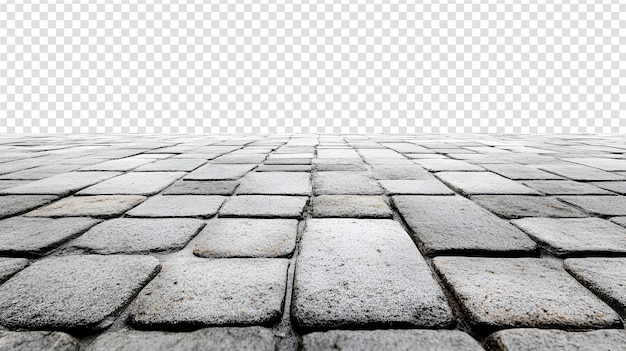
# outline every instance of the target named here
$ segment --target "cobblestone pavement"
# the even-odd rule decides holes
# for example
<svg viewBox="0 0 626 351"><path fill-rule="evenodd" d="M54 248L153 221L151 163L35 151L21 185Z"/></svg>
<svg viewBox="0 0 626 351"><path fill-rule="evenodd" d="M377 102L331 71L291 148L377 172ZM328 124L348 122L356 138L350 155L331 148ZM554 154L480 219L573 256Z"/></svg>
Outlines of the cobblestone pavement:
<svg viewBox="0 0 626 351"><path fill-rule="evenodd" d="M0 135L0 350L484 350L626 350L626 141L625 137L571 136L420 135L414 136L348 135L110 136L100 135L28 136Z"/></svg>

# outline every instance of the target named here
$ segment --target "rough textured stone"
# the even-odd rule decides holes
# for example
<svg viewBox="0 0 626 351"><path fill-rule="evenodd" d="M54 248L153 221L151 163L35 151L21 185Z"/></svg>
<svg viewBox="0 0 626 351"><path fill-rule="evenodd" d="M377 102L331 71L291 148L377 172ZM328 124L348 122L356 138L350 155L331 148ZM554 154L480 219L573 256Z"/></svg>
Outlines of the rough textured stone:
<svg viewBox="0 0 626 351"><path fill-rule="evenodd" d="M150 195L155 194L167 187L185 174L181 172L134 172L127 173L92 186L80 191L78 195L98 195L102 194L113 195L123 194L140 195Z"/></svg>
<svg viewBox="0 0 626 351"><path fill-rule="evenodd" d="M318 149L317 157L321 159L336 158L353 158L360 159L360 157L354 149Z"/></svg>
<svg viewBox="0 0 626 351"><path fill-rule="evenodd" d="M0 219L9 217L23 213L49 203L57 199L57 196L41 195L4 195L0 197Z"/></svg>
<svg viewBox="0 0 626 351"><path fill-rule="evenodd" d="M402 179L398 180L380 180L380 184L385 188L386 192L391 195L402 194L427 195L455 195L454 191L438 180L434 178L430 179L422 180L406 180Z"/></svg>
<svg viewBox="0 0 626 351"><path fill-rule="evenodd" d="M420 180L433 179L433 176L423 168L415 164L405 165L383 164L372 165L372 171L374 179L397 180Z"/></svg>
<svg viewBox="0 0 626 351"><path fill-rule="evenodd" d="M186 180L236 180L242 177L257 166L256 164L218 164L210 163L204 165L193 171L183 178Z"/></svg>
<svg viewBox="0 0 626 351"><path fill-rule="evenodd" d="M251 194L274 195L311 195L311 177L309 173L295 172L254 172L247 175L242 179L237 191L238 194Z"/></svg>
<svg viewBox="0 0 626 351"><path fill-rule="evenodd" d="M421 166L430 171L436 172L445 171L485 171L482 167L459 160L449 159L423 159L421 160L414 160L414 162Z"/></svg>
<svg viewBox="0 0 626 351"><path fill-rule="evenodd" d="M564 158L563 160L570 162L576 163L603 170L608 171L626 171L626 159L618 159L595 157L584 157L582 158Z"/></svg>
<svg viewBox="0 0 626 351"><path fill-rule="evenodd" d="M2 285L0 292L0 324L10 328L73 330L99 330L107 327L112 323L115 313L134 296L158 271L159 263L155 258L147 256L118 256L80 255L44 259L32 264Z"/></svg>
<svg viewBox="0 0 626 351"><path fill-rule="evenodd" d="M543 171L533 166L516 164L487 164L482 166L493 172L513 180L559 180L564 178L557 175Z"/></svg>
<svg viewBox="0 0 626 351"><path fill-rule="evenodd" d="M235 154L233 153L231 154L224 155L216 158L211 161L214 164L258 164L263 162L267 156L267 154L255 154L251 153L243 154Z"/></svg>
<svg viewBox="0 0 626 351"><path fill-rule="evenodd" d="M40 256L67 241L78 236L101 221L88 218L61 218L57 219L47 218L38 218L14 217L0 221L0 253L4 253L33 256Z"/></svg>
<svg viewBox="0 0 626 351"><path fill-rule="evenodd" d="M96 339L87 349L87 351L135 351L139 350L162 351L187 351L192 350L215 351L231 351L235 350L250 351L277 351L277 339L269 329L258 327L232 328L208 328L190 332L151 332L124 330L105 334Z"/></svg>
<svg viewBox="0 0 626 351"><path fill-rule="evenodd" d="M464 194L472 195L489 194L515 194L538 195L539 193L535 190L527 187L519 183L490 172L439 172L436 176L454 189Z"/></svg>
<svg viewBox="0 0 626 351"><path fill-rule="evenodd" d="M625 180L625 178L619 175L604 171L599 169L576 164L559 163L555 164L540 165L539 168L546 171L577 181L602 181Z"/></svg>
<svg viewBox="0 0 626 351"><path fill-rule="evenodd" d="M561 202L554 198L533 196L515 195L479 195L477 196L472 196L471 200L494 213L502 217L509 218L536 217L586 217L587 215L580 211L568 205Z"/></svg>
<svg viewBox="0 0 626 351"><path fill-rule="evenodd" d="M219 219L209 222L195 240L194 254L203 257L284 257L290 255L295 247L298 221L294 219Z"/></svg>
<svg viewBox="0 0 626 351"><path fill-rule="evenodd" d="M382 196L354 195L322 195L313 198L311 204L313 212L312 213L313 217L344 217L367 218L391 218L392 212Z"/></svg>
<svg viewBox="0 0 626 351"><path fill-rule="evenodd" d="M406 196L401 195L393 197L393 201L426 253L430 255L438 254L479 253L497 252L512 254L530 253L536 249L536 245L528 236L500 218L470 201L459 196Z"/></svg>
<svg viewBox="0 0 626 351"><path fill-rule="evenodd" d="M584 332L570 332L552 329L548 330L524 328L499 331L491 335L487 340L487 344L496 350L505 351L525 351L548 350L571 351L613 351L622 350L626 344L626 331L622 330L600 330Z"/></svg>
<svg viewBox="0 0 626 351"><path fill-rule="evenodd" d="M0 179L0 190L11 188L26 184L32 182L29 180L4 180Z"/></svg>
<svg viewBox="0 0 626 351"><path fill-rule="evenodd" d="M626 195L626 181L620 181L618 182L597 182L591 183L591 184L600 188L608 190L622 195Z"/></svg>
<svg viewBox="0 0 626 351"><path fill-rule="evenodd" d="M6 331L0 331L0 350L5 351L31 351L35 350L42 351L79 351L79 346L78 341L71 336L67 334L59 332L41 331L20 332Z"/></svg>
<svg viewBox="0 0 626 351"><path fill-rule="evenodd" d="M311 165L307 164L301 165L295 164L297 165L287 164L264 164L259 166L256 170L258 172L311 172Z"/></svg>
<svg viewBox="0 0 626 351"><path fill-rule="evenodd" d="M0 283L5 281L16 273L25 268L29 263L28 259L20 258L0 258Z"/></svg>
<svg viewBox="0 0 626 351"><path fill-rule="evenodd" d="M127 215L138 217L198 217L209 218L216 214L226 198L222 196L210 195L188 195L164 196L158 195L150 198L138 206L127 212Z"/></svg>
<svg viewBox="0 0 626 351"><path fill-rule="evenodd" d="M268 325L280 318L286 285L288 261L284 259L223 259L209 260L197 258L175 260L164 263L161 273L144 289L131 306L130 321L136 325L166 328L207 325Z"/></svg>
<svg viewBox="0 0 626 351"><path fill-rule="evenodd" d="M482 258L460 257L435 257L434 263L444 282L459 301L460 306L471 326L481 333L500 328L535 327L544 328L604 328L617 327L621 325L619 317L611 308L582 286L561 267L560 262L547 259L529 258Z"/></svg>
<svg viewBox="0 0 626 351"><path fill-rule="evenodd" d="M295 196L242 195L229 198L219 212L219 215L225 217L275 217L298 218L301 216L308 200L308 197Z"/></svg>
<svg viewBox="0 0 626 351"><path fill-rule="evenodd" d="M25 180L38 180L53 176L58 174L72 171L78 168L80 166L72 165L55 164L53 165L45 165L29 169L11 173L0 176L0 179Z"/></svg>
<svg viewBox="0 0 626 351"><path fill-rule="evenodd" d="M264 161L264 165L267 166L271 166L290 165L294 166L296 165L303 166L310 165L312 162L311 158L269 158Z"/></svg>
<svg viewBox="0 0 626 351"><path fill-rule="evenodd" d="M292 314L298 326L307 329L353 327L392 326L443 327L450 326L453 322L452 314L441 289L434 279L428 266L407 234L397 222L389 220L349 219L310 219L301 240L295 275Z"/></svg>
<svg viewBox="0 0 626 351"><path fill-rule="evenodd" d="M611 221L620 225L623 227L626 227L626 217L614 217L610 219L612 220Z"/></svg>
<svg viewBox="0 0 626 351"><path fill-rule="evenodd" d="M129 158L114 159L81 168L81 170L86 171L129 171L140 166L154 161L154 159L147 158L127 157Z"/></svg>
<svg viewBox="0 0 626 351"><path fill-rule="evenodd" d="M157 171L191 171L199 167L208 161L205 159L195 159L191 158L185 159L182 158L178 159L171 159L159 160L155 162L143 165L135 169L136 172L143 171L148 171L152 172Z"/></svg>
<svg viewBox="0 0 626 351"><path fill-rule="evenodd" d="M403 155L393 150L385 149L359 149L358 151L360 155L364 158L368 159L377 158L387 159L387 160L396 158L400 159L404 159Z"/></svg>
<svg viewBox="0 0 626 351"><path fill-rule="evenodd" d="M317 172L314 176L314 181L313 186L315 194L320 195L347 194L356 195L373 195L382 194L383 190L379 185L377 181L369 177L367 173L363 172Z"/></svg>
<svg viewBox="0 0 626 351"><path fill-rule="evenodd" d="M367 171L368 169L367 165L359 159L317 159L315 167L317 171L331 171L340 172L363 171ZM337 162L323 163L318 161L337 161ZM345 161L343 162L338 162L340 161ZM346 160L349 162L345 162Z"/></svg>
<svg viewBox="0 0 626 351"><path fill-rule="evenodd" d="M0 190L0 194L28 194L57 195L64 196L107 179L114 177L121 173L115 172L71 172L56 175L51 177L29 183L12 188Z"/></svg>
<svg viewBox="0 0 626 351"><path fill-rule="evenodd" d="M597 218L527 218L511 221L517 226L538 242L543 248L558 256L617 253L626 253L626 229L608 221Z"/></svg>
<svg viewBox="0 0 626 351"><path fill-rule="evenodd" d="M572 258L564 261L564 265L565 269L584 285L618 311L622 316L626 316L626 291L625 287L626 279L626 258L621 257L619 258Z"/></svg>
<svg viewBox="0 0 626 351"><path fill-rule="evenodd" d="M544 193L548 195L594 195L613 194L610 192L586 183L577 182L569 180L549 180L543 181L524 181L523 184Z"/></svg>
<svg viewBox="0 0 626 351"><path fill-rule="evenodd" d="M239 181L190 181L184 180L176 183L164 190L163 194L166 195L232 195L239 184Z"/></svg>
<svg viewBox="0 0 626 351"><path fill-rule="evenodd" d="M101 218L110 218L120 215L135 206L144 201L147 197L136 195L102 195L98 196L81 196L66 198L25 214L25 216L32 217L52 217L75 216L87 216Z"/></svg>
<svg viewBox="0 0 626 351"><path fill-rule="evenodd" d="M594 215L605 216L626 216L626 196L560 196L559 199L578 207L587 212Z"/></svg>
<svg viewBox="0 0 626 351"><path fill-rule="evenodd" d="M80 237L71 243L71 247L85 250L90 253L104 254L127 253L142 253L177 250L183 248L200 229L204 224L202 220L181 218L171 219L146 219L120 218L106 221L92 228Z"/></svg>

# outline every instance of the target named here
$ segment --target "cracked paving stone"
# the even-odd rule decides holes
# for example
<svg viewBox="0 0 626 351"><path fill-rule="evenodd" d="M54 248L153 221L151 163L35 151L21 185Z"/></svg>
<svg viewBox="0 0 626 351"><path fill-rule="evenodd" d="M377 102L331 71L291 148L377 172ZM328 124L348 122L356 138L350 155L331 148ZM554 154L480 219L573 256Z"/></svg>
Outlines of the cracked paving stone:
<svg viewBox="0 0 626 351"><path fill-rule="evenodd" d="M298 221L294 219L261 219L241 218L239 219L219 219L209 222L197 237L195 241L194 254L201 257L286 257L294 251L298 226Z"/></svg>
<svg viewBox="0 0 626 351"><path fill-rule="evenodd" d="M255 172L250 173L243 177L237 191L238 194L258 195L311 195L311 177L309 173L293 172Z"/></svg>
<svg viewBox="0 0 626 351"><path fill-rule="evenodd" d="M560 163L558 164L549 164L537 166L541 169L576 181L603 181L624 180L625 178L619 175L598 169L582 165Z"/></svg>
<svg viewBox="0 0 626 351"><path fill-rule="evenodd" d="M401 214L428 255L460 253L488 253L527 254L536 251L536 244L525 234L520 230L469 200L459 196L417 196L399 195L393 197L393 201Z"/></svg>
<svg viewBox="0 0 626 351"><path fill-rule="evenodd" d="M227 198L223 196L211 195L157 195L150 198L138 206L127 212L127 216L140 217L197 217L208 218L214 216Z"/></svg>
<svg viewBox="0 0 626 351"><path fill-rule="evenodd" d="M329 171L327 172L317 172L314 176L313 188L316 195L336 195L340 194L347 195L378 195L383 193L383 191L376 180L372 178L365 172L341 172Z"/></svg>
<svg viewBox="0 0 626 351"><path fill-rule="evenodd" d="M420 160L414 160L415 163L421 166L430 171L436 172L447 171L484 171L484 168L464 161L451 159L422 159Z"/></svg>
<svg viewBox="0 0 626 351"><path fill-rule="evenodd" d="M0 219L26 212L49 203L57 199L57 196L39 195L0 195Z"/></svg>
<svg viewBox="0 0 626 351"><path fill-rule="evenodd" d="M119 172L71 172L57 175L32 182L12 188L0 190L0 194L13 194L56 195L63 196L116 176L120 174Z"/></svg>
<svg viewBox="0 0 626 351"><path fill-rule="evenodd" d="M626 330L599 330L584 332L570 332L561 330L549 329L550 330L527 328L519 328L499 331L489 336L486 343L494 349L502 351L525 351L548 350L571 351L580 351L584 350L593 351L612 351L623 350L626 343Z"/></svg>
<svg viewBox="0 0 626 351"><path fill-rule="evenodd" d="M354 351L374 351L383 350L406 351L418 350L439 351L455 350L460 351L483 351L479 343L467 334L456 330L330 330L332 331L310 333L303 336L302 351L327 351L331 350Z"/></svg>
<svg viewBox="0 0 626 351"><path fill-rule="evenodd" d="M620 313L624 317L626 317L626 258L576 258L566 259L564 262L565 269L590 290L600 297Z"/></svg>
<svg viewBox="0 0 626 351"><path fill-rule="evenodd" d="M229 198L219 212L219 215L223 217L276 217L297 218L301 217L309 197L297 196L257 195L240 195Z"/></svg>
<svg viewBox="0 0 626 351"><path fill-rule="evenodd" d="M186 258L166 262L158 276L146 286L131 305L130 321L135 326L170 328L209 325L269 325L280 319L286 287L288 259L261 259L255 258L241 259L237 258L208 260L199 258Z"/></svg>
<svg viewBox="0 0 626 351"><path fill-rule="evenodd" d="M98 196L81 196L65 198L25 214L26 217L44 217L85 216L101 218L110 218L120 215L144 201L147 197L136 195L100 195Z"/></svg>
<svg viewBox="0 0 626 351"><path fill-rule="evenodd" d="M544 181L540 180L538 181L524 181L523 184L548 195L609 195L613 193L599 188L588 183L584 183L567 180L548 180Z"/></svg>
<svg viewBox="0 0 626 351"><path fill-rule="evenodd" d="M591 214L601 216L626 216L626 196L560 196L559 199L580 208L585 211Z"/></svg>
<svg viewBox="0 0 626 351"><path fill-rule="evenodd" d="M256 164L219 164L209 163L200 167L188 174L183 178L186 180L237 180L256 167Z"/></svg>
<svg viewBox="0 0 626 351"><path fill-rule="evenodd" d="M104 334L96 339L87 349L87 351L135 351L140 350L163 351L187 351L192 350L215 351L230 351L234 350L251 351L277 351L278 340L270 329L259 327L224 327L220 328L208 328L190 332L174 332L122 330Z"/></svg>
<svg viewBox="0 0 626 351"><path fill-rule="evenodd" d="M554 198L533 196L515 195L478 195L471 197L471 200L494 213L498 215L509 219L527 217L586 217L586 214Z"/></svg>
<svg viewBox="0 0 626 351"><path fill-rule="evenodd" d="M407 326L434 328L445 328L454 324L452 313L440 287L434 279L430 269L408 235L397 222L390 220L352 219L311 219L301 240L295 275L292 315L299 328L311 329L382 326L386 327Z"/></svg>
<svg viewBox="0 0 626 351"><path fill-rule="evenodd" d="M389 195L403 194L424 195L455 195L454 191L438 180L434 178L430 179L420 180L405 180L401 179L397 180L380 180L380 183Z"/></svg>
<svg viewBox="0 0 626 351"><path fill-rule="evenodd" d="M511 221L517 226L538 242L543 248L557 256L569 256L573 255L626 253L626 230L618 225L599 218L525 218Z"/></svg>
<svg viewBox="0 0 626 351"><path fill-rule="evenodd" d="M182 218L170 219L149 219L119 218L106 221L94 227L72 242L70 247L84 250L90 253L107 254L126 253L126 254L181 250L198 232L204 224L203 220Z"/></svg>
<svg viewBox="0 0 626 351"><path fill-rule="evenodd" d="M255 170L258 172L311 172L311 165L307 164L302 165L282 164L262 164Z"/></svg>
<svg viewBox="0 0 626 351"><path fill-rule="evenodd" d="M205 159L195 159L189 158L187 159L181 158L177 159L171 159L159 160L155 162L143 165L135 169L135 172L150 172L161 171L165 172L172 171L184 171L186 172L191 171L199 167L208 161Z"/></svg>
<svg viewBox="0 0 626 351"><path fill-rule="evenodd" d="M29 263L28 259L20 258L0 258L0 283L5 281L18 272L27 267Z"/></svg>
<svg viewBox="0 0 626 351"><path fill-rule="evenodd" d="M152 195L157 193L169 186L184 175L184 172L130 172L102 182L82 190L77 195L124 195L128 194L133 195Z"/></svg>
<svg viewBox="0 0 626 351"><path fill-rule="evenodd" d="M471 195L492 195L502 194L513 195L517 194L528 195L538 195L539 193L535 190L525 186L520 183L503 177L494 173L488 172L441 172L436 174L437 177L454 189L464 194Z"/></svg>
<svg viewBox="0 0 626 351"><path fill-rule="evenodd" d="M71 330L101 330L112 324L115 315L159 270L159 261L149 256L119 256L77 255L72 256L48 258L35 262L5 282L0 290L0 324L8 328Z"/></svg>
<svg viewBox="0 0 626 351"><path fill-rule="evenodd" d="M239 184L239 181L195 181L185 180L183 181L179 181L168 188L162 193L165 195L232 195Z"/></svg>
<svg viewBox="0 0 626 351"><path fill-rule="evenodd" d="M5 351L31 351L35 350L42 351L79 351L79 345L77 340L70 335L62 332L40 331L15 332L13 331L0 331L0 350Z"/></svg>
<svg viewBox="0 0 626 351"><path fill-rule="evenodd" d="M312 199L311 205L313 210L312 217L343 217L366 218L388 218L392 217L392 211L381 196L353 195L321 195Z"/></svg>
<svg viewBox="0 0 626 351"><path fill-rule="evenodd" d="M517 164L486 164L481 166L488 170L510 179L515 180L559 180L563 179L562 177L539 169L533 166Z"/></svg>
<svg viewBox="0 0 626 351"><path fill-rule="evenodd" d="M61 218L57 219L47 218L38 218L14 217L0 221L0 253L15 255L40 256L69 240L78 236L86 231L91 227L102 221L88 218Z"/></svg>
<svg viewBox="0 0 626 351"><path fill-rule="evenodd" d="M562 268L560 262L547 259L533 258L484 258L462 257L437 257L433 260L436 269L442 277L444 283L456 298L470 325L478 332L483 333L494 329L528 327L549 328L614 328L622 325L618 315L611 308L582 286Z"/></svg>
<svg viewBox="0 0 626 351"><path fill-rule="evenodd" d="M372 171L374 179L395 180L424 180L433 179L433 177L426 169L414 164L405 165L383 164L372 165Z"/></svg>

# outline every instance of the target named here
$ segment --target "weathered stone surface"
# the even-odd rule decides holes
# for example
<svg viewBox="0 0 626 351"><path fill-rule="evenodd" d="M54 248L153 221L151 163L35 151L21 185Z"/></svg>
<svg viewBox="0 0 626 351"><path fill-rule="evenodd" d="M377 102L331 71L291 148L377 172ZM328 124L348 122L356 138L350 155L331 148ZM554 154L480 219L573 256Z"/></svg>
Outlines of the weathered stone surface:
<svg viewBox="0 0 626 351"><path fill-rule="evenodd" d="M144 201L147 197L136 195L101 195L97 196L79 196L64 198L51 204L30 212L24 215L28 217L52 217L75 216L85 216L101 218L108 218L118 216Z"/></svg>
<svg viewBox="0 0 626 351"><path fill-rule="evenodd" d="M438 178L456 190L464 194L470 195L491 194L515 194L538 195L539 193L535 190L527 187L519 183L490 172L441 172L436 174Z"/></svg>
<svg viewBox="0 0 626 351"><path fill-rule="evenodd" d="M0 258L0 283L5 281L16 273L25 268L29 263L28 259L20 258Z"/></svg>
<svg viewBox="0 0 626 351"><path fill-rule="evenodd" d="M185 246L204 224L202 220L181 218L169 219L149 219L119 218L106 221L92 228L80 237L71 243L71 247L85 250L90 253L107 254L124 253L128 254L178 250Z"/></svg>
<svg viewBox="0 0 626 351"><path fill-rule="evenodd" d="M119 172L71 172L56 175L51 177L29 183L12 188L0 190L0 194L28 194L57 195L64 196L99 182L116 176L120 174Z"/></svg>
<svg viewBox="0 0 626 351"><path fill-rule="evenodd" d="M200 159L188 158L186 159L181 158L177 159L171 159L159 160L155 162L143 165L135 169L136 172L143 171L152 171L150 172L159 171L191 171L199 167L208 161L205 159Z"/></svg>
<svg viewBox="0 0 626 351"><path fill-rule="evenodd" d="M607 171L626 171L626 159L619 159L596 157L584 157L582 158L564 158L563 160L584 165L591 167L596 168Z"/></svg>
<svg viewBox="0 0 626 351"><path fill-rule="evenodd" d="M154 161L154 159L147 158L127 157L129 158L114 159L81 168L81 170L86 171L127 171L131 170L140 166Z"/></svg>
<svg viewBox="0 0 626 351"><path fill-rule="evenodd" d="M309 164L300 165L282 164L278 164L272 165L264 164L259 166L256 170L258 172L310 172L312 168Z"/></svg>
<svg viewBox="0 0 626 351"><path fill-rule="evenodd" d="M193 350L216 351L231 351L235 350L250 351L277 351L277 339L270 329L259 327L250 327L240 328L232 327L230 328L208 328L190 332L178 332L174 333L168 332L123 330L105 334L96 339L87 349L87 351L133 351L140 350L163 351L184 351Z"/></svg>
<svg viewBox="0 0 626 351"><path fill-rule="evenodd" d="M564 261L564 265L565 269L584 285L619 312L623 317L626 316L626 289L624 289L626 278L626 258L621 257L619 258L572 258Z"/></svg>
<svg viewBox="0 0 626 351"><path fill-rule="evenodd" d="M568 203L581 208L585 211L591 214L601 216L626 216L626 196L561 196L558 198Z"/></svg>
<svg viewBox="0 0 626 351"><path fill-rule="evenodd" d="M304 166L309 165L312 163L311 158L269 158L264 161L264 165L267 166L293 165L291 166L297 165Z"/></svg>
<svg viewBox="0 0 626 351"><path fill-rule="evenodd" d="M161 273L144 289L131 306L130 321L136 325L169 328L189 326L212 325L268 325L280 318L286 286L288 262L286 259L223 259L209 260L197 258L175 260L164 263Z"/></svg>
<svg viewBox="0 0 626 351"><path fill-rule="evenodd" d="M354 149L318 149L317 157L321 159L336 158L353 158L360 159L360 157Z"/></svg>
<svg viewBox="0 0 626 351"><path fill-rule="evenodd" d="M580 255L589 254L626 253L626 229L608 221L597 218L525 218L511 221L517 226L538 242L543 248L558 256Z"/></svg>
<svg viewBox="0 0 626 351"><path fill-rule="evenodd" d="M407 153L424 154L432 154L432 151L422 146L406 142L401 142L397 143L382 143L382 145L403 154Z"/></svg>
<svg viewBox="0 0 626 351"><path fill-rule="evenodd" d="M214 164L258 164L263 162L267 156L267 154L252 154L254 153L238 154L233 153L231 154L224 155L216 158L211 161Z"/></svg>
<svg viewBox="0 0 626 351"><path fill-rule="evenodd" d="M257 166L256 164L218 164L210 163L204 165L193 171L183 178L186 180L236 180L242 177Z"/></svg>
<svg viewBox="0 0 626 351"><path fill-rule="evenodd" d="M465 333L454 330L336 330L324 332L314 332L303 336L302 351L326 351L331 350L354 351L372 351L383 350L406 351L418 350L441 351L455 350L462 351L482 351L483 349L478 342Z"/></svg>
<svg viewBox="0 0 626 351"><path fill-rule="evenodd" d="M227 197L214 195L178 195L174 196L164 195L158 195L150 198L138 206L127 212L127 215L138 217L199 217L208 218L214 216L222 205Z"/></svg>
<svg viewBox="0 0 626 351"><path fill-rule="evenodd" d="M393 150L385 149L359 149L358 151L360 155L364 158L369 159L375 158L390 159L398 158L399 159L403 159L404 157L403 155Z"/></svg>
<svg viewBox="0 0 626 351"><path fill-rule="evenodd" d="M80 166L72 165L55 164L53 165L45 165L20 171L7 174L0 176L0 179L27 180L38 180L56 175L62 173L70 172L78 168Z"/></svg>
<svg viewBox="0 0 626 351"><path fill-rule="evenodd" d="M358 159L317 159L316 161L315 167L317 171L332 171L339 172L362 171L367 171L368 167L362 160ZM324 163L318 161L345 161L343 162L338 162Z"/></svg>
<svg viewBox="0 0 626 351"><path fill-rule="evenodd" d="M533 166L516 164L485 164L483 167L493 172L513 180L558 180L563 179L562 177L548 172L543 171Z"/></svg>
<svg viewBox="0 0 626 351"><path fill-rule="evenodd" d="M49 203L57 199L57 196L43 195L2 195L0 198L0 219L23 213Z"/></svg>
<svg viewBox="0 0 626 351"><path fill-rule="evenodd" d="M26 184L32 182L29 180L4 180L0 179L0 190L11 188Z"/></svg>
<svg viewBox="0 0 626 351"><path fill-rule="evenodd" d="M298 218L301 216L309 198L300 196L254 195L241 195L229 198L219 212L219 215L223 217L275 217Z"/></svg>
<svg viewBox="0 0 626 351"><path fill-rule="evenodd" d="M611 308L582 286L562 268L559 262L547 259L529 258L482 258L460 257L435 257L434 263L444 282L455 296L469 323L477 331L483 333L490 330L504 328L534 327L543 328L608 328L621 326L621 322L618 315Z"/></svg>
<svg viewBox="0 0 626 351"><path fill-rule="evenodd" d="M239 181L191 181L185 180L183 181L178 181L163 191L163 195L232 195L239 184Z"/></svg>
<svg viewBox="0 0 626 351"><path fill-rule="evenodd" d="M285 195L311 195L311 178L310 174L301 172L255 172L247 174L242 180L236 192L239 194Z"/></svg>
<svg viewBox="0 0 626 351"><path fill-rule="evenodd" d="M622 176L605 171L599 169L576 164L558 163L556 164L548 164L539 166L540 169L577 181L602 181L625 180Z"/></svg>
<svg viewBox="0 0 626 351"><path fill-rule="evenodd" d="M81 234L101 221L88 218L61 218L57 219L47 218L38 218L14 217L0 221L0 253L4 253L33 256L40 256L60 245L64 242Z"/></svg>
<svg viewBox="0 0 626 351"><path fill-rule="evenodd" d="M422 159L420 160L414 160L414 162L421 166L430 171L436 172L445 171L485 171L482 167L459 160L449 159Z"/></svg>
<svg viewBox="0 0 626 351"><path fill-rule="evenodd" d="M313 217L344 217L367 218L391 218L392 212L382 196L354 195L322 195L313 198L311 204L313 212L312 213Z"/></svg>
<svg viewBox="0 0 626 351"><path fill-rule="evenodd" d="M478 195L471 197L471 200L494 213L502 217L509 218L536 217L586 217L586 214L554 198L547 197L516 195Z"/></svg>
<svg viewBox="0 0 626 351"><path fill-rule="evenodd" d="M600 188L608 190L622 195L626 195L626 181L618 181L616 182L595 182L591 183L591 184Z"/></svg>
<svg viewBox="0 0 626 351"><path fill-rule="evenodd" d="M313 188L316 195L332 195L336 194L355 195L373 195L382 194L383 191L376 180L370 178L368 174L364 172L337 172L332 171L328 172L317 172L314 176Z"/></svg>
<svg viewBox="0 0 626 351"><path fill-rule="evenodd" d="M527 328L521 328L498 331L487 338L487 344L496 350L505 351L524 351L547 350L574 351L580 351L585 350L592 351L613 351L623 349L626 342L626 331L622 330L600 330L584 332L570 332L553 329L547 330Z"/></svg>
<svg viewBox="0 0 626 351"><path fill-rule="evenodd" d="M375 179L396 180L420 180L433 179L433 176L423 168L414 164L405 165L385 164L377 164L372 166L372 174Z"/></svg>
<svg viewBox="0 0 626 351"><path fill-rule="evenodd" d="M8 331L0 331L0 350L5 351L31 351L35 350L42 351L79 351L79 342L70 335L61 332L39 331L18 332Z"/></svg>
<svg viewBox="0 0 626 351"><path fill-rule="evenodd" d="M10 328L73 330L97 330L105 328L112 323L115 313L135 295L158 271L159 263L155 258L147 256L117 256L79 255L72 256L48 258L36 262L20 272L3 284L0 290L0 324Z"/></svg>
<svg viewBox="0 0 626 351"><path fill-rule="evenodd" d="M454 191L438 180L434 178L430 179L420 180L406 180L402 179L396 180L380 180L380 183L389 195L403 194L426 195L455 195Z"/></svg>
<svg viewBox="0 0 626 351"><path fill-rule="evenodd" d="M536 244L522 232L505 221L470 201L460 196L409 196L399 195L393 197L393 201L403 217L412 230L416 238L427 254L480 253L497 252L512 254L526 254L532 252L536 249Z"/></svg>
<svg viewBox="0 0 626 351"><path fill-rule="evenodd" d="M284 257L290 255L295 247L298 221L294 219L254 219L243 218L239 219L218 219L209 222L195 240L194 254L203 257Z"/></svg>
<svg viewBox="0 0 626 351"><path fill-rule="evenodd" d="M524 181L523 184L544 193L548 195L596 195L613 194L610 192L586 183L577 182L569 180L546 180L544 181L541 180L537 181Z"/></svg>
<svg viewBox="0 0 626 351"><path fill-rule="evenodd" d="M295 275L292 314L298 326L307 329L385 326L447 327L454 323L453 316L441 289L434 279L428 266L407 234L397 222L389 220L347 219L310 219L301 240Z"/></svg>
<svg viewBox="0 0 626 351"><path fill-rule="evenodd" d="M611 221L620 225L623 227L626 227L626 217L614 217L610 219Z"/></svg>
<svg viewBox="0 0 626 351"><path fill-rule="evenodd" d="M155 194L167 187L185 174L181 172L130 172L102 182L98 184L82 190L77 194L82 195L98 195L102 194L109 195L119 195L123 194L140 195L150 195Z"/></svg>

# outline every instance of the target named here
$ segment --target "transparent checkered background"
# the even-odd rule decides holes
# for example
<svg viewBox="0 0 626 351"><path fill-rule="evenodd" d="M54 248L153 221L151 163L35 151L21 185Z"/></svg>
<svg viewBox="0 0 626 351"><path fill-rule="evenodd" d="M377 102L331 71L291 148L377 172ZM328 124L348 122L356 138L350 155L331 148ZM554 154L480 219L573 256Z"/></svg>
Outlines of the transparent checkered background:
<svg viewBox="0 0 626 351"><path fill-rule="evenodd" d="M461 133L626 133L626 2L613 0L519 1L515 0L383 1L342 0L298 1L189 0L179 4L111 0L37 1L0 1L0 133L414 133L418 132Z"/></svg>

